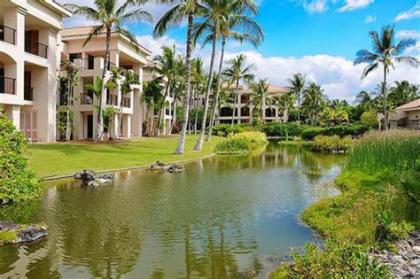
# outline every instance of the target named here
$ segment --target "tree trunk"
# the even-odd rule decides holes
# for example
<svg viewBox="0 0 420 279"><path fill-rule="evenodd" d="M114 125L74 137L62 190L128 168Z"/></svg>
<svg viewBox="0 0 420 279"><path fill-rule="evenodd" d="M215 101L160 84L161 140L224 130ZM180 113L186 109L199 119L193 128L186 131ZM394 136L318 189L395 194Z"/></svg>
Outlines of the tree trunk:
<svg viewBox="0 0 420 279"><path fill-rule="evenodd" d="M105 79L106 73L108 69L110 57L110 51L111 31L111 27L107 27L106 34L106 52L104 60L104 66L102 76L102 82L103 82L101 95L99 99L98 111L97 118L98 116L97 131L97 141L101 141L103 137L103 129L104 123L102 115L102 111L104 106L104 100L106 93Z"/></svg>
<svg viewBox="0 0 420 279"><path fill-rule="evenodd" d="M212 111L211 118L209 125L209 129L207 137L207 141L211 141L213 127L215 122L216 112L218 105L219 98L221 86L221 79L223 67L224 55L226 40L223 36L221 48L221 53L219 65L218 78L217 82L216 91L214 98Z"/></svg>
<svg viewBox="0 0 420 279"><path fill-rule="evenodd" d="M208 110L209 104L209 98L213 80L213 71L214 63L216 52L217 41L217 37L215 34L213 37L212 52L211 56L209 72L207 84L205 97L204 104L204 110L203 115L202 124L199 137L196 144L194 148L195 151L201 151L204 141L206 127Z"/></svg>
<svg viewBox="0 0 420 279"><path fill-rule="evenodd" d="M301 124L301 91L300 89L297 93L298 107L298 124Z"/></svg>
<svg viewBox="0 0 420 279"><path fill-rule="evenodd" d="M66 130L65 139L66 141L70 141L71 137L71 128L72 130L70 117L71 105L71 88L70 90L71 84L71 77L69 76L67 76L68 81L67 82L67 102L66 121Z"/></svg>
<svg viewBox="0 0 420 279"><path fill-rule="evenodd" d="M387 130L389 129L388 124L388 117L387 100L387 67L384 63L384 78L383 91L384 105L383 109L384 117L384 122L385 130Z"/></svg>
<svg viewBox="0 0 420 279"><path fill-rule="evenodd" d="M165 106L165 101L166 99L169 95L170 86L171 80L172 79L168 78L168 81L165 88L164 98L164 102L163 103L159 114L160 114L158 121L158 131L159 135L163 134L162 124L162 122L164 126L165 125L165 121L164 118L166 113Z"/></svg>
<svg viewBox="0 0 420 279"><path fill-rule="evenodd" d="M236 83L235 93L233 105L232 120L231 125L232 129L234 124L235 112L236 106L238 95L239 84L239 80L237 80Z"/></svg>
<svg viewBox="0 0 420 279"><path fill-rule="evenodd" d="M193 93L193 97L192 104L195 111L194 122L194 134L197 134L197 130L198 116L198 103L197 98L198 100L198 96L197 87Z"/></svg>
<svg viewBox="0 0 420 279"><path fill-rule="evenodd" d="M170 129L168 133L170 136L172 133L172 131L176 123L176 117L177 107L177 103L175 98L174 96L174 101L173 105L174 103L173 112L172 121Z"/></svg>
<svg viewBox="0 0 420 279"><path fill-rule="evenodd" d="M186 89L183 102L184 102L183 107L183 112L182 127L177 147L174 154L184 154L185 146L187 127L189 119L189 104L191 85L191 62L192 42L193 22L194 16L191 12L188 15L188 27L187 36L186 59Z"/></svg>

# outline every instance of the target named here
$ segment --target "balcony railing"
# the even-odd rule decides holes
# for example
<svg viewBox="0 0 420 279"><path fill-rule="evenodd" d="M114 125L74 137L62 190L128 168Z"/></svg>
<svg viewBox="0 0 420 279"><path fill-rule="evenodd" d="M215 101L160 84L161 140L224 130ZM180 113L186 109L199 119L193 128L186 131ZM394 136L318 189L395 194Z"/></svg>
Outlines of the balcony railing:
<svg viewBox="0 0 420 279"><path fill-rule="evenodd" d="M89 58L83 58L85 59L77 58L79 59L75 59L74 63L82 70L95 70L95 59ZM111 69L116 66L114 63L110 62L108 62L108 69ZM76 61L80 61L80 64L76 62Z"/></svg>
<svg viewBox="0 0 420 279"><path fill-rule="evenodd" d="M24 90L24 100L29 101L33 101L33 87L25 87Z"/></svg>
<svg viewBox="0 0 420 279"><path fill-rule="evenodd" d="M130 108L131 106L131 99L126 97L123 97L122 102L122 106L126 108Z"/></svg>
<svg viewBox="0 0 420 279"><path fill-rule="evenodd" d="M48 46L39 42L36 42L29 38L26 38L25 41L25 51L32 54L45 58L48 58Z"/></svg>
<svg viewBox="0 0 420 279"><path fill-rule="evenodd" d="M83 105L89 105L93 104L93 94L88 92L86 93L81 93L80 96L80 104Z"/></svg>
<svg viewBox="0 0 420 279"><path fill-rule="evenodd" d="M106 104L109 105L117 106L118 104L118 96L110 93L108 92L107 91L106 100Z"/></svg>
<svg viewBox="0 0 420 279"><path fill-rule="evenodd" d="M14 45L16 42L16 30L12 28L8 27L4 25L0 25L0 41L3 41Z"/></svg>
<svg viewBox="0 0 420 279"><path fill-rule="evenodd" d="M16 92L16 81L14 78L10 78L2 76L0 76L0 94L10 94L14 95Z"/></svg>

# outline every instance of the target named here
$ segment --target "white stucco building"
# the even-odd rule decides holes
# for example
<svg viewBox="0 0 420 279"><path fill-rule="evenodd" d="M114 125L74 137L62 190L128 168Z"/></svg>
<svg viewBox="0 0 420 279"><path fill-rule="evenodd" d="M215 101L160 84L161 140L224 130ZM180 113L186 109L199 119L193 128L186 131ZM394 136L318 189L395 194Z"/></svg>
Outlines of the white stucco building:
<svg viewBox="0 0 420 279"><path fill-rule="evenodd" d="M25 137L33 141L51 142L56 140L56 103L57 81L57 71L60 61L60 53L58 48L59 40L58 32L62 29L62 18L72 14L52 0L0 0L0 105L17 128L24 132Z"/></svg>
<svg viewBox="0 0 420 279"><path fill-rule="evenodd" d="M92 30L92 26L82 27L64 29L60 34L63 42L62 51L63 59L68 59L81 69L79 73L80 81L78 86L74 91L74 125L73 138L78 140L94 138L96 134L97 112L98 99L94 97L93 93L86 90L86 84L93 84L95 79L102 76L103 70L105 66L108 70L114 67L119 67L124 69L124 71L133 71L139 80L139 84L132 86L132 92L122 97L119 84L115 89L110 90L103 96L106 107L114 107L118 112L113 119L107 120L113 123L107 126L112 127L112 131L104 131L109 135L116 135L121 138L125 138L138 137L142 135L142 131L144 108L142 101L140 100L143 86L143 69L147 62L146 57L150 55L150 51L138 44L136 49L130 42L129 39L122 35L117 33L113 33L111 39L111 52L109 65L104 65L105 49L106 42L105 33L93 38L87 45L83 46L84 42ZM109 70L104 81L109 80L110 74Z"/></svg>

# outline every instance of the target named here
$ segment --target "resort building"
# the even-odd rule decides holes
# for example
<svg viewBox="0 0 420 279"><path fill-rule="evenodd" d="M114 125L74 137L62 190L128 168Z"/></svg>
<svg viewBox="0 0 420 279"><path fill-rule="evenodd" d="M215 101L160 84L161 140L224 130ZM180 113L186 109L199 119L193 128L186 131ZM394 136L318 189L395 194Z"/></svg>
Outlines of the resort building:
<svg viewBox="0 0 420 279"><path fill-rule="evenodd" d="M230 105L221 105L221 109L217 118L217 123L232 123L232 116L235 124L243 124L252 123L253 115L253 111L254 107L251 101L251 97L253 93L251 89L247 87L243 86L237 92L237 98L238 102L234 106ZM283 122L283 114L278 105L274 102L271 104L267 104L264 99L263 104L263 121L268 122ZM289 92L287 88L274 86L275 85L269 85L268 90L268 95L273 98L279 98ZM235 113L233 116L233 106L235 109Z"/></svg>
<svg viewBox="0 0 420 279"><path fill-rule="evenodd" d="M118 67L126 71L133 71L139 83L131 86L133 91L123 96L120 89L120 85L124 77L120 80L115 88L107 90L106 94L102 96L104 104L106 104L104 109L113 108L118 112L110 119L105 119L105 128L104 132L110 137L127 138L142 136L142 131L144 108L140 98L143 86L143 69L147 63L147 57L152 53L139 44L133 45L128 38L116 32L112 34L110 60L107 66L104 63L106 39L105 33L100 34L85 45L84 42L92 30L92 26L87 27L67 28L62 31L61 35L63 43L62 52L63 59L68 59L79 67L80 83L74 90L73 94L74 102L73 106L74 116L74 131L73 138L80 140L94 138L96 134L97 112L97 107L100 101L93 94L86 89L86 84L93 84L96 78L101 77L105 66L107 70L105 81L106 83L111 76L111 71L113 67ZM64 104L64 99L59 103Z"/></svg>
<svg viewBox="0 0 420 279"><path fill-rule="evenodd" d="M418 99L400 106L396 108L394 112L391 113L390 118L390 128L404 128L411 129L420 130L420 99Z"/></svg>
<svg viewBox="0 0 420 279"><path fill-rule="evenodd" d="M60 62L60 52L57 46L59 42L58 32L62 29L62 17L72 16L70 12L52 0L0 0L0 106L8 117L13 121L14 125L24 133L25 137L33 141L51 142L56 140L56 108L57 72Z"/></svg>

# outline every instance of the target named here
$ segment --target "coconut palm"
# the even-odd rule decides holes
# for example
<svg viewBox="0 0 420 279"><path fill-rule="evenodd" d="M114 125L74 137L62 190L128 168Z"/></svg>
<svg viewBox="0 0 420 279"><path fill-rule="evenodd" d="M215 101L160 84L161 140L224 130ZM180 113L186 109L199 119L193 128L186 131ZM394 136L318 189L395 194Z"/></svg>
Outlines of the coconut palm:
<svg viewBox="0 0 420 279"><path fill-rule="evenodd" d="M250 82L254 79L254 75L251 73L253 66L246 64L246 55L241 54L229 61L229 68L225 70L224 75L229 81L230 83L235 85L235 88L233 94L234 95L233 106L232 121L231 125L233 128L234 122L235 112L237 108L236 107L238 100L239 93L238 92L240 84L243 81Z"/></svg>
<svg viewBox="0 0 420 279"><path fill-rule="evenodd" d="M184 60L182 56L178 56L176 60L175 67L175 73L171 91L172 92L173 102L173 114L172 121L168 134L171 134L177 122L177 107L178 101L182 99L182 94L185 90L185 67Z"/></svg>
<svg viewBox="0 0 420 279"><path fill-rule="evenodd" d="M138 76L134 73L135 72L130 70L125 73L120 85L120 91L121 95L120 102L120 110L122 109L125 95L126 95L130 94L133 90L133 86L136 85L140 84ZM119 115L119 119L118 123L120 123L120 127L118 131L123 131L121 130L123 129L122 116L122 112L120 111ZM117 137L120 137L119 132L118 132Z"/></svg>
<svg viewBox="0 0 420 279"><path fill-rule="evenodd" d="M118 0L95 0L94 7L71 4L65 5L76 15L80 15L85 16L89 19L99 24L94 26L85 41L83 46L87 45L92 39L105 34L106 40L104 63L104 67L102 75L102 80L104 80L106 75L107 70L110 70L110 48L112 32L116 32L128 38L133 46L138 49L135 36L123 26L128 22L137 21L141 21L145 20L151 22L152 18L151 14L138 7L138 4L146 2L142 0L126 0L123 4L118 6ZM104 105L105 86L103 85L98 110L97 136L97 140L101 140L103 131L103 119L101 116Z"/></svg>
<svg viewBox="0 0 420 279"><path fill-rule="evenodd" d="M281 109L283 113L283 122L287 123L289 120L289 113L291 109L292 109L296 99L296 95L291 93L289 93L279 96L281 97L275 98L277 103L279 107L279 109Z"/></svg>
<svg viewBox="0 0 420 279"><path fill-rule="evenodd" d="M323 89L317 84L315 82L311 82L308 87L304 90L303 94L302 107L303 110L309 117L312 125L316 123L318 121L319 113L325 105L326 97L323 93Z"/></svg>
<svg viewBox="0 0 420 279"><path fill-rule="evenodd" d="M161 78L158 78L146 83L145 84L143 92L141 96L142 102L146 103L147 111L148 111L146 125L146 132L148 136L153 136L156 134L155 127L154 115L155 107L159 107L163 101L163 96L161 93L163 89L162 82Z"/></svg>
<svg viewBox="0 0 420 279"><path fill-rule="evenodd" d="M203 39L203 46L208 43L212 43L212 49L210 61L210 64L205 92L203 116L200 134L196 144L193 150L200 151L202 148L205 134L209 102L209 98L214 74L213 71L216 53L217 44L218 40L231 22L228 21L228 15L234 13L241 13L244 9L245 4L247 7L251 6L251 9L256 9L253 1L217 0L206 0L205 3L202 15L202 21L195 25L194 42L200 39ZM242 17L242 21L247 23L251 20L246 21L247 17L241 15ZM236 19L236 25L242 22Z"/></svg>
<svg viewBox="0 0 420 279"><path fill-rule="evenodd" d="M154 31L154 37L160 37L166 33L170 25L179 24L183 19L187 18L187 27L186 50L186 74L186 87L183 102L183 114L182 127L177 147L174 154L183 154L185 149L185 144L187 128L189 120L189 109L191 85L191 59L192 49L193 31L194 17L200 14L203 7L198 0L183 0L179 2L172 0L161 0L162 3L175 3L161 18L156 25Z"/></svg>
<svg viewBox="0 0 420 279"><path fill-rule="evenodd" d="M229 1L230 5L223 11L225 11L223 24L219 25L220 30L221 44L220 60L219 64L218 75L215 92L213 99L213 104L207 140L211 140L212 132L216 115L216 110L218 106L217 102L218 102L221 89L224 57L226 42L229 39L233 39L240 42L248 42L257 47L262 42L264 37L263 32L259 25L253 19L248 16L248 14L255 15L257 12L257 7L253 0L238 0L234 1Z"/></svg>
<svg viewBox="0 0 420 279"><path fill-rule="evenodd" d="M303 90L305 89L306 77L300 73L295 73L291 79L288 79L289 87L288 87L291 94L295 95L297 101L298 113L298 122L300 125L301 121L301 101Z"/></svg>
<svg viewBox="0 0 420 279"><path fill-rule="evenodd" d="M360 105L361 106L366 109L366 108L370 108L372 101L372 97L370 93L370 92L363 90L364 91L360 91L356 97L356 103Z"/></svg>
<svg viewBox="0 0 420 279"><path fill-rule="evenodd" d="M394 62L404 62L416 67L418 66L419 62L415 57L405 56L403 53L407 48L416 44L416 40L411 38L403 39L399 42L395 42L395 32L393 26L384 26L380 35L375 31L369 32L372 42L373 48L373 52L366 49L361 50L356 53L357 57L353 64L367 63L368 64L363 71L362 78L367 77L372 71L376 70L379 66L383 66L383 83L384 83L382 95L384 99L383 106L383 111L385 123L385 129L388 129L387 90L387 76L391 67L394 68Z"/></svg>
<svg viewBox="0 0 420 279"><path fill-rule="evenodd" d="M204 88L206 80L206 74L204 68L204 63L202 59L200 58L196 58L192 60L192 71L191 75L192 75L191 79L192 85L192 95L191 102L190 106L193 108L194 112L194 133L198 132L197 131L198 115L197 111L198 109L198 96L201 95L204 90Z"/></svg>
<svg viewBox="0 0 420 279"><path fill-rule="evenodd" d="M269 94L269 84L268 84L266 79L262 79L257 82L250 85L252 92L251 96L250 101L253 106L253 107L258 109L258 113L259 121L261 124L264 120L264 106L267 105L271 105L273 100L268 94Z"/></svg>
<svg viewBox="0 0 420 279"><path fill-rule="evenodd" d="M176 60L175 45L172 48L164 46L162 48L162 54L155 57L154 60L158 66L157 71L166 81L164 95L164 99L166 100L170 93L170 90L176 74ZM165 111L164 107L165 103L162 103L163 107L159 108L158 131L164 130L163 129L162 125L166 125L164 123Z"/></svg>
<svg viewBox="0 0 420 279"><path fill-rule="evenodd" d="M402 81L396 81L394 86L390 88L389 98L391 103L393 104L393 106L397 107L414 100L418 98L420 93L419 87L413 84L411 84L407 81L406 80Z"/></svg>

